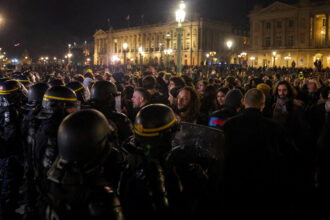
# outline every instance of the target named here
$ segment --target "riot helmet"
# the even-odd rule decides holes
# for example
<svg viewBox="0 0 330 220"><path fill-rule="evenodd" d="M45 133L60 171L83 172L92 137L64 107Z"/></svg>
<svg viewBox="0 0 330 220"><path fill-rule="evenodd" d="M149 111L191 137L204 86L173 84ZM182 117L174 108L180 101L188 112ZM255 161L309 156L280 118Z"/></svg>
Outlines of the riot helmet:
<svg viewBox="0 0 330 220"><path fill-rule="evenodd" d="M65 82L64 84L63 80L59 79L53 79L49 81L48 84L50 87L59 86L65 86Z"/></svg>
<svg viewBox="0 0 330 220"><path fill-rule="evenodd" d="M43 97L46 91L49 87L46 83L37 83L35 84L29 88L28 93L28 101L27 106L32 107L38 106L37 105L42 103L43 99Z"/></svg>
<svg viewBox="0 0 330 220"><path fill-rule="evenodd" d="M27 76L23 75L16 75L11 78L19 82L24 85L25 88L29 88L31 84L31 83Z"/></svg>
<svg viewBox="0 0 330 220"><path fill-rule="evenodd" d="M70 115L64 119L59 127L57 139L59 152L59 156L53 164L48 173L48 178L54 182L66 184L80 184L84 183L86 175L90 175L101 170L97 168L100 168L108 157L114 144L116 139L115 130L108 122L104 115L100 112L96 110L92 110L83 110Z"/></svg>
<svg viewBox="0 0 330 220"><path fill-rule="evenodd" d="M115 108L115 97L120 94L118 94L116 85L108 81L97 81L93 86L91 90L90 100L91 100L92 105L98 109L107 109L114 110Z"/></svg>
<svg viewBox="0 0 330 220"><path fill-rule="evenodd" d="M62 86L55 86L50 88L44 93L42 104L43 109L43 113L53 114L54 113L58 110L62 110L68 107L78 107L77 104L77 98L75 92L69 88Z"/></svg>
<svg viewBox="0 0 330 220"><path fill-rule="evenodd" d="M172 109L165 105L161 104L152 104L144 107L139 111L135 119L134 128L135 136L138 142L139 142L146 146L150 145L154 145L169 144L174 136L178 126L177 120L175 115ZM167 148L168 149L155 149L158 151L163 151L163 153L171 149ZM156 150L154 149L145 149L148 150Z"/></svg>
<svg viewBox="0 0 330 220"><path fill-rule="evenodd" d="M81 103L85 103L87 101L86 94L86 90L82 83L77 81L73 81L75 82L71 82L66 85L66 87L70 88L71 89L76 93L77 97L77 98Z"/></svg>
<svg viewBox="0 0 330 220"><path fill-rule="evenodd" d="M5 80L7 81L2 81L0 84L0 90L1 106L8 106L12 104L19 105L23 104L23 102L25 102L26 97L24 93L22 91L22 85L18 82L14 80Z"/></svg>

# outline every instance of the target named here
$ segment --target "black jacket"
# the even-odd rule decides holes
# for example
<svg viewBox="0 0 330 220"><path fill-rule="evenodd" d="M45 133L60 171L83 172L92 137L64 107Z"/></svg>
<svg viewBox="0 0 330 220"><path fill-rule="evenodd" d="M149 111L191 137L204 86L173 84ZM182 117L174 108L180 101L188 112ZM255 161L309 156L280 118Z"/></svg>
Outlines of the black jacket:
<svg viewBox="0 0 330 220"><path fill-rule="evenodd" d="M292 142L283 128L278 124L273 121L263 117L259 109L250 108L245 110L240 114L227 121L223 128L225 135L226 143L224 175L225 186L224 190L225 194L225 210L234 212L236 217L243 213L246 217L250 215L257 218L262 216L266 218L275 217L275 213L280 216L286 215L289 211L289 203L291 194L295 188L295 176L296 152ZM240 210L243 212L238 212L234 210Z"/></svg>

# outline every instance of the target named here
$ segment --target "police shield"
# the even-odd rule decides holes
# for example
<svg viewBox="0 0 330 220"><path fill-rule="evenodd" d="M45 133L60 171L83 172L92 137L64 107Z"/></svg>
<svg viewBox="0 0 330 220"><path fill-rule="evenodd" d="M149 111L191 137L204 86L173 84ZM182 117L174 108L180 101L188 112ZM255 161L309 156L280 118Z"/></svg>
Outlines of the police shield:
<svg viewBox="0 0 330 220"><path fill-rule="evenodd" d="M187 123L181 122L179 128L179 129L175 136L175 137L172 143L174 149L177 148L185 149L185 151L193 151L201 156L207 156L222 161L224 157L224 136L223 132L217 129L212 128L196 124Z"/></svg>

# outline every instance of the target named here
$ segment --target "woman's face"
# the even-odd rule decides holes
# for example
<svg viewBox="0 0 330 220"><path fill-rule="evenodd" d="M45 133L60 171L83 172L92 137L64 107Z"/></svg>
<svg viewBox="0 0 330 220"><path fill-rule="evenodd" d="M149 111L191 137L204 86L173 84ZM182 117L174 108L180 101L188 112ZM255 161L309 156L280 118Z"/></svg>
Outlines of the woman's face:
<svg viewBox="0 0 330 220"><path fill-rule="evenodd" d="M201 93L199 94L203 94L205 90L205 86L203 82L204 81L199 81L197 85L198 87L198 91Z"/></svg>
<svg viewBox="0 0 330 220"><path fill-rule="evenodd" d="M223 106L225 101L225 94L224 93L220 91L220 92L217 93L217 101L220 106Z"/></svg>

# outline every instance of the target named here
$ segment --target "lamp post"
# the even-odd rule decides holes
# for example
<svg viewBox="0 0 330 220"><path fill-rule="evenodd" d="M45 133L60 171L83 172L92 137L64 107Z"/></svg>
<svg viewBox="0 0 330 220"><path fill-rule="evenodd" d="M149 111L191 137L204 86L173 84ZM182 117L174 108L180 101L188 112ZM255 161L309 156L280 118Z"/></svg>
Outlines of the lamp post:
<svg viewBox="0 0 330 220"><path fill-rule="evenodd" d="M141 68L140 66L141 69L141 73L143 69L143 56L144 54L142 46L140 48L139 46L138 52L139 50L140 58L140 62Z"/></svg>
<svg viewBox="0 0 330 220"><path fill-rule="evenodd" d="M226 41L226 47L227 45L229 55L227 56L229 56L229 60L228 64L230 64L231 60L231 56L230 51L233 44L234 43L230 40Z"/></svg>
<svg viewBox="0 0 330 220"><path fill-rule="evenodd" d="M128 45L126 42L124 44L123 42L123 47L124 57L124 61L125 71L126 73L127 65L127 60L126 56Z"/></svg>
<svg viewBox="0 0 330 220"><path fill-rule="evenodd" d="M70 51L67 55L68 61L68 65L72 64L71 63L71 57L73 56L71 52Z"/></svg>
<svg viewBox="0 0 330 220"><path fill-rule="evenodd" d="M178 22L177 33L177 48L178 46L177 55L177 75L180 76L182 72L181 63L182 58L181 55L181 41L183 29L182 26L183 21L184 23L186 13L184 9L186 8L184 1L181 1L179 5L179 9L176 12L176 21Z"/></svg>
<svg viewBox="0 0 330 220"><path fill-rule="evenodd" d="M272 52L273 58L273 67L275 67L275 60L277 53L278 52L274 51Z"/></svg>

